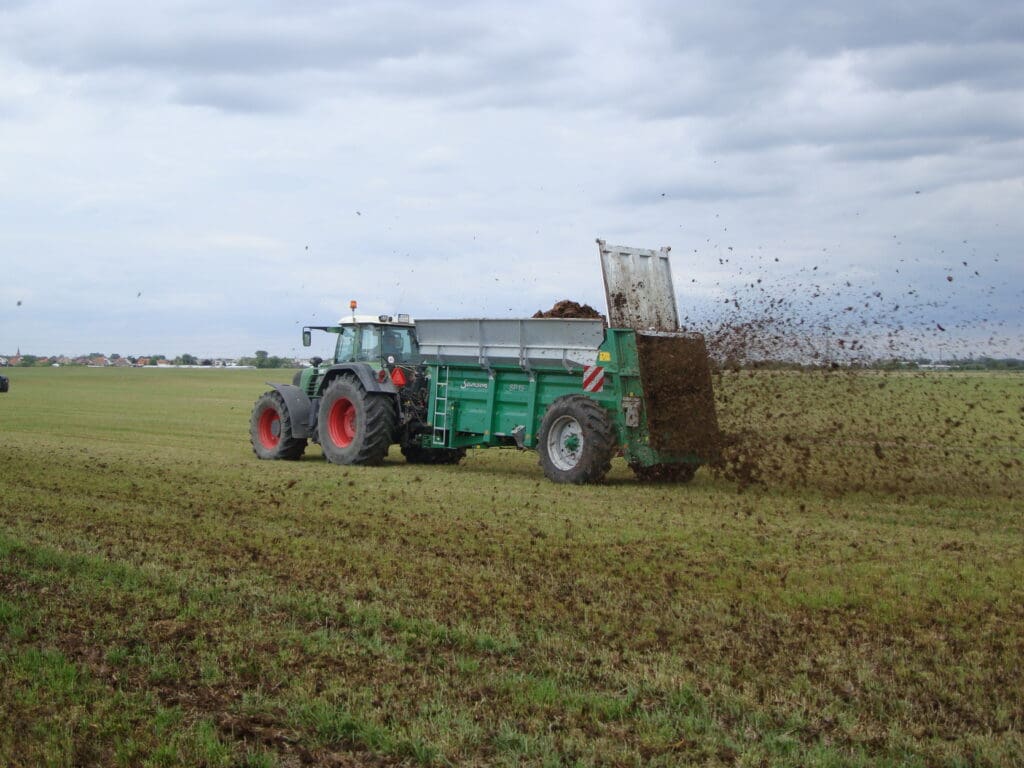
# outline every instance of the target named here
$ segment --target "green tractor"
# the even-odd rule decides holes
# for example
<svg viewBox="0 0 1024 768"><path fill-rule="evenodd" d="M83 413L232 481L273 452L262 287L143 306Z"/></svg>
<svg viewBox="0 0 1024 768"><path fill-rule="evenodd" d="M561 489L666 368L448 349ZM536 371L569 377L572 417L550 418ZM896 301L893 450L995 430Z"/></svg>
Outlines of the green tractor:
<svg viewBox="0 0 1024 768"><path fill-rule="evenodd" d="M706 348L701 335L680 332L666 249L658 251L609 246L599 240L611 326L594 319L446 319L413 321L407 316L351 316L332 326L304 327L303 344L309 347L313 329L337 334L334 358L329 364L317 358L289 384L276 384L257 400L251 419L251 441L256 455L264 459L298 459L310 439L320 443L328 462L368 466L381 463L392 445L397 445L411 463L458 463L468 447L502 446L537 450L544 473L555 482L585 483L602 481L616 455L623 455L640 479L688 481L700 465L717 459L720 442Z"/></svg>
<svg viewBox="0 0 1024 768"><path fill-rule="evenodd" d="M252 413L250 429L253 450L260 459L300 459L310 439L320 444L327 460L335 464L380 465L392 444L398 443L407 460L414 463L458 463L466 450L425 446L421 435L428 433L426 402L428 387L426 368L418 348L414 324L408 315L357 316L352 302L353 314L332 326L308 326L303 329L303 344L310 347L312 330L336 334L334 359L327 363L315 356L310 367L297 372L291 384L275 384L257 400Z"/></svg>

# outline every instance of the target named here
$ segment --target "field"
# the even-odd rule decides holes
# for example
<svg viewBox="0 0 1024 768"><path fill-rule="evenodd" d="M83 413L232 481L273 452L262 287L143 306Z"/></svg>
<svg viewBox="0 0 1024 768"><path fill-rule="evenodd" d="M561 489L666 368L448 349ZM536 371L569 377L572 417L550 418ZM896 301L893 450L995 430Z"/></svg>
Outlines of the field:
<svg viewBox="0 0 1024 768"><path fill-rule="evenodd" d="M0 765L13 766L704 765L1005 766L1024 763L1024 377L992 374L728 374L717 381L722 422L735 436L731 472L701 471L689 486L639 485L620 459L604 485L566 488L545 481L533 453L474 450L459 467L407 466L396 450L382 469L328 466L314 445L301 462L258 462L247 444L248 410L268 378L286 382L291 371L13 369L11 393L0 395Z"/></svg>

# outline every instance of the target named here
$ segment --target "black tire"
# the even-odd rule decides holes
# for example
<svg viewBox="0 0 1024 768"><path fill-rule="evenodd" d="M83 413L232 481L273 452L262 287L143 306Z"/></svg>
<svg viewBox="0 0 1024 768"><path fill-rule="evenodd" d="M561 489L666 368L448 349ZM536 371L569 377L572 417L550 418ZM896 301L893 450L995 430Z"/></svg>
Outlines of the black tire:
<svg viewBox="0 0 1024 768"><path fill-rule="evenodd" d="M304 453L307 443L306 438L296 438L292 436L291 416L281 395L275 390L264 393L257 399L252 412L250 422L250 439L253 450L257 457L266 460L298 460Z"/></svg>
<svg viewBox="0 0 1024 768"><path fill-rule="evenodd" d="M538 438L540 465L548 478L555 482L579 484L600 482L611 468L611 461L617 450L616 432L608 412L594 401L584 395L569 395L557 399L550 406L544 416Z"/></svg>
<svg viewBox="0 0 1024 768"><path fill-rule="evenodd" d="M630 464L631 468L638 479L644 482L662 483L675 483L684 484L689 482L693 479L698 467L692 464L680 463L678 464L658 464L645 467L638 464Z"/></svg>
<svg viewBox="0 0 1024 768"><path fill-rule="evenodd" d="M395 434L397 423L397 415L393 398L388 395L368 394L360 382L355 378L344 376L333 380L324 391L319 410L319 438L326 459L332 463L346 465L376 465L382 463Z"/></svg>
<svg viewBox="0 0 1024 768"><path fill-rule="evenodd" d="M408 445L401 448L402 453L409 464L456 465L466 456L466 448L451 449L447 448L427 448L416 445Z"/></svg>

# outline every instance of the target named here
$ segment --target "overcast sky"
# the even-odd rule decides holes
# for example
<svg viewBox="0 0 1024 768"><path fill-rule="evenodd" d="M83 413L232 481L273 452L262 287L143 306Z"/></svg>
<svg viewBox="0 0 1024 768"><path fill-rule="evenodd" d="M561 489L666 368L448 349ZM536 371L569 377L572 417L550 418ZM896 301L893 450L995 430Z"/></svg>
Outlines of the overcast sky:
<svg viewBox="0 0 1024 768"><path fill-rule="evenodd" d="M560 2L329 2L325 0L150 2L0 0L0 353L241 354L301 354L299 327L337 319L354 297L367 313L408 311L417 316L526 316L565 297L605 307L595 238L642 247L669 245L681 314L704 323L753 286L794 300L817 296L819 320L876 291L883 320L998 352L1024 355L1024 3L1013 2Z"/></svg>

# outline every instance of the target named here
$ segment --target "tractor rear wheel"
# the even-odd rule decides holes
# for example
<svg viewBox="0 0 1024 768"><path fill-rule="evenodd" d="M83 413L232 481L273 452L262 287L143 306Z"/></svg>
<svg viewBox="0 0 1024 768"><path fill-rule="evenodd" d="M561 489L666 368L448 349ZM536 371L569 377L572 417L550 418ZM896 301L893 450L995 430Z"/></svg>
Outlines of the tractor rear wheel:
<svg viewBox="0 0 1024 768"><path fill-rule="evenodd" d="M692 481L698 467L692 464L679 463L677 464L659 464L648 466L637 464L630 465L638 480L646 482L687 483Z"/></svg>
<svg viewBox="0 0 1024 768"><path fill-rule="evenodd" d="M254 453L261 459L272 460L283 459L292 461L302 457L308 441L304 438L296 438L292 436L291 417L283 398L275 389L265 393L258 398L254 406L250 421L250 438Z"/></svg>
<svg viewBox="0 0 1024 768"><path fill-rule="evenodd" d="M381 463L386 455L396 430L397 416L392 398L387 395L367 393L359 380L345 376L337 378L328 385L321 400L319 414L319 438L326 459L334 464L353 465L376 465Z"/></svg>
<svg viewBox="0 0 1024 768"><path fill-rule="evenodd" d="M447 448L427 448L415 445L402 446L401 451L409 464L457 465L466 456L466 448L451 449Z"/></svg>
<svg viewBox="0 0 1024 768"><path fill-rule="evenodd" d="M570 395L556 399L545 413L538 437L538 449L540 456L540 465L548 478L556 482L579 484L600 482L611 468L611 460L615 454L617 446L615 429L608 412L594 401L584 395Z"/></svg>

